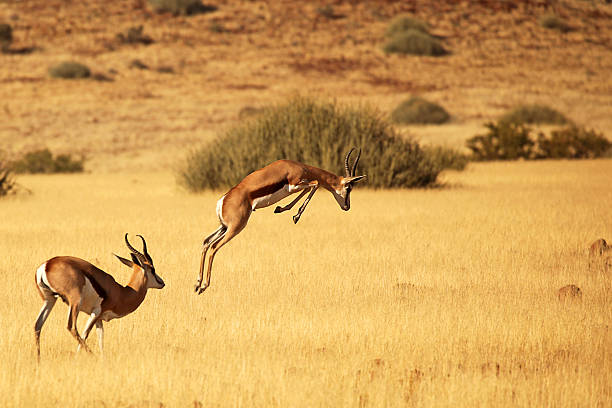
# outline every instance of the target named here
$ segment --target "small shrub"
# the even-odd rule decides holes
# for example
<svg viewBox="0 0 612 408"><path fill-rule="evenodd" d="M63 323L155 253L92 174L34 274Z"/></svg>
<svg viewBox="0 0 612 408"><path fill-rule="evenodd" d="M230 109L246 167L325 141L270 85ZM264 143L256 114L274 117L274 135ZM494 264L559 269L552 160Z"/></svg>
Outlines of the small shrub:
<svg viewBox="0 0 612 408"><path fill-rule="evenodd" d="M540 26L544 27L544 28L556 30L565 33L571 31L571 27L561 18L553 14L548 14L540 17L539 22Z"/></svg>
<svg viewBox="0 0 612 408"><path fill-rule="evenodd" d="M84 159L75 160L68 154L61 154L54 157L53 156L49 149L42 149L27 153L22 159L12 164L14 171L18 173L66 173L83 172Z"/></svg>
<svg viewBox="0 0 612 408"><path fill-rule="evenodd" d="M13 39L12 32L12 27L8 24L4 23L0 24L0 51L4 52L8 50L11 44Z"/></svg>
<svg viewBox="0 0 612 408"><path fill-rule="evenodd" d="M447 169L460 171L464 170L469 162L469 156L456 149L443 146L425 146L424 150L429 159L440 171L447 170Z"/></svg>
<svg viewBox="0 0 612 408"><path fill-rule="evenodd" d="M438 40L425 33L414 29L411 29L406 31L398 33L390 37L383 49L386 54L393 53L418 55L431 56L442 56L448 54L447 50L442 45Z"/></svg>
<svg viewBox="0 0 612 408"><path fill-rule="evenodd" d="M291 99L288 103L266 109L257 117L229 129L226 133L189 155L185 165L178 174L179 182L191 191L226 188L236 184L248 174L278 159L291 159L343 174L343 158L351 147L359 145L363 150L358 172L368 175L368 187L399 187L404 188L429 186L435 183L440 170L430 159L426 152L414 140L401 138L387 121L383 120L378 113L368 108L356 108L340 106L334 103L318 103L312 100L300 97Z"/></svg>
<svg viewBox="0 0 612 408"><path fill-rule="evenodd" d="M411 98L403 102L392 112L391 117L393 122L401 124L439 124L447 122L450 118L450 116L444 108L436 104L419 97L411 97Z"/></svg>
<svg viewBox="0 0 612 408"><path fill-rule="evenodd" d="M565 128L552 131L550 137L546 137L541 132L538 136L538 153L543 158L559 158L578 159L604 157L608 154L612 145L603 135L592 130L587 130L573 125Z"/></svg>
<svg viewBox="0 0 612 408"><path fill-rule="evenodd" d="M71 79L77 79L88 78L91 76L91 72L89 68L82 64L75 62L69 61L67 62L63 62L49 68L49 72L50 76L54 78Z"/></svg>
<svg viewBox="0 0 612 408"><path fill-rule="evenodd" d="M169 12L175 15L192 15L216 11L218 7L202 4L201 0L149 0L149 2L157 12Z"/></svg>
<svg viewBox="0 0 612 408"><path fill-rule="evenodd" d="M14 180L11 169L6 163L0 161L0 197L16 193L17 189L17 186Z"/></svg>
<svg viewBox="0 0 612 408"><path fill-rule="evenodd" d="M415 30L421 32L425 34L429 34L429 29L428 24L416 18L406 15L402 15L393 19L390 24L386 31L385 35L388 37L392 37L397 34L405 32L411 30Z"/></svg>
<svg viewBox="0 0 612 408"><path fill-rule="evenodd" d="M500 118L500 122L505 122L519 124L546 124L561 125L569 123L569 120L560 112L554 109L544 105L534 104L529 105L522 105L518 106L507 113Z"/></svg>
<svg viewBox="0 0 612 408"><path fill-rule="evenodd" d="M143 25L128 28L126 32L117 34L116 38L119 41L126 44L141 44L148 45L153 43L153 39L149 36L143 33Z"/></svg>

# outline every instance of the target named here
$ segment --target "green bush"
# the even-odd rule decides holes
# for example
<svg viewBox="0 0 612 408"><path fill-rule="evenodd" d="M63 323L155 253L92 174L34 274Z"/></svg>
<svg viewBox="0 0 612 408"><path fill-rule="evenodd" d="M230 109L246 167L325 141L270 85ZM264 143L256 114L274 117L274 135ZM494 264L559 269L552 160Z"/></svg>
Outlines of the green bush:
<svg viewBox="0 0 612 408"><path fill-rule="evenodd" d="M388 41L383 48L384 52L388 54L393 53L432 56L442 56L448 54L447 50L442 45L439 41L428 34L414 29L412 29L398 33L390 37Z"/></svg>
<svg viewBox="0 0 612 408"><path fill-rule="evenodd" d="M12 27L8 24L3 23L1 24L0 25L0 51L4 51L3 52L8 50L12 42L13 37L12 36Z"/></svg>
<svg viewBox="0 0 612 408"><path fill-rule="evenodd" d="M67 61L53 66L49 68L49 75L54 78L71 79L75 79L88 78L92 75L90 69L86 66L77 62Z"/></svg>
<svg viewBox="0 0 612 408"><path fill-rule="evenodd" d="M560 112L547 106L538 104L531 104L529 105L521 105L516 107L501 117L499 122L503 122L519 124L545 124L562 125L571 122Z"/></svg>
<svg viewBox="0 0 612 408"><path fill-rule="evenodd" d="M211 12L216 10L216 7L202 4L201 0L149 0L150 3L157 12L169 12L175 15L188 15L188 16L197 14Z"/></svg>
<svg viewBox="0 0 612 408"><path fill-rule="evenodd" d="M297 97L284 104L267 109L261 114L246 122L228 130L221 136L189 155L185 164L178 174L179 183L192 191L226 188L236 184L248 174L278 159L291 159L319 167L338 174L344 174L343 159L350 148L354 146L362 147L363 152L357 173L369 176L365 185L372 187L422 187L434 184L441 169L433 162L416 141L400 138L393 127L372 109L340 106L335 103L319 103L309 99Z"/></svg>
<svg viewBox="0 0 612 408"><path fill-rule="evenodd" d="M571 31L571 27L561 18L553 14L548 14L540 17L539 22L540 26L549 29L557 30L564 33Z"/></svg>
<svg viewBox="0 0 612 408"><path fill-rule="evenodd" d="M390 24L386 31L385 35L388 37L396 36L394 35L405 32L409 30L415 30L429 35L429 29L428 24L416 18L406 15L402 15L393 19Z"/></svg>
<svg viewBox="0 0 612 408"><path fill-rule="evenodd" d="M47 148L26 153L23 158L13 163L13 168L15 172L20 173L67 173L82 172L84 168L84 159L75 160L68 154L63 154L53 157L52 153Z"/></svg>
<svg viewBox="0 0 612 408"><path fill-rule="evenodd" d="M391 118L393 122L401 124L439 124L447 122L450 118L450 116L444 108L436 104L419 97L411 97L411 98L401 103L396 108L391 114Z"/></svg>
<svg viewBox="0 0 612 408"><path fill-rule="evenodd" d="M466 141L466 145L472 152L472 159L477 160L498 160L563 158L570 159L592 158L603 157L609 154L612 147L612 143L605 138L601 133L571 125L565 128L552 131L550 137L541 132L534 136L531 129L522 124L504 122L496 123L487 123L488 133L484 135L478 135Z"/></svg>

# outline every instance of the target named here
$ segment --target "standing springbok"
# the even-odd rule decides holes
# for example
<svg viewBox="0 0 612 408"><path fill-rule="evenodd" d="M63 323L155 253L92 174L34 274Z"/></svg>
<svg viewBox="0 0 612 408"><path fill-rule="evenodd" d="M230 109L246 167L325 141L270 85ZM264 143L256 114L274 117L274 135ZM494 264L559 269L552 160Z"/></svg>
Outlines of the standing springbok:
<svg viewBox="0 0 612 408"><path fill-rule="evenodd" d="M345 175L339 176L325 170L298 162L289 160L279 160L249 174L238 184L229 190L217 203L216 212L221 224L218 229L204 239L202 253L199 276L195 289L199 295L210 286L210 282L213 259L217 251L245 228L252 212L258 209L268 207L294 193L301 192L294 200L284 207L277 206L273 213L280 213L291 209L301 198L310 193L293 217L293 222L297 223L309 202L318 188L322 187L331 192L342 210L348 211L350 207L350 194L354 183L363 179L366 175L354 176L361 153L361 149L349 171L349 159L351 154L356 148L352 148L344 159ZM203 286L203 274L206 261L206 255L209 248L212 249L208 255L206 280Z"/></svg>
<svg viewBox="0 0 612 408"><path fill-rule="evenodd" d="M85 342L94 323L98 334L100 352L103 352L103 322L122 317L136 310L143 301L149 288L162 289L165 285L163 280L156 274L152 259L147 250L145 239L139 235L143 244L143 253L138 252L130 243L126 232L125 239L132 261L114 254L122 263L134 269L130 281L125 287L117 283L113 277L85 260L76 257L62 256L51 258L40 266L36 272L36 282L38 291L44 302L35 324L35 335L38 359L40 360L40 334L42 327L59 297L69 305L68 329L79 344L77 351L81 347L90 352ZM79 311L90 314L82 338L77 331L77 319Z"/></svg>

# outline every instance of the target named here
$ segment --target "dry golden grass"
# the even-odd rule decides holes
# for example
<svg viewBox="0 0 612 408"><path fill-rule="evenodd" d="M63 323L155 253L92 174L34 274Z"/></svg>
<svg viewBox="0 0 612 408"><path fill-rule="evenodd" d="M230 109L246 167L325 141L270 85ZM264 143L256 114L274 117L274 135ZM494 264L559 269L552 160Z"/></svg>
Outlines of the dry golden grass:
<svg viewBox="0 0 612 408"><path fill-rule="evenodd" d="M324 191L317 195L296 227L289 216L262 209L252 216L248 228L218 253L210 287L201 297L191 293L197 274L201 239L216 227L215 202L219 193L189 195L177 189L170 173L98 175L22 176L18 181L34 192L0 201L0 274L3 278L3 295L0 299L0 405L8 407L65 406L177 407L196 406L608 406L612 403L612 275L597 265L589 265L587 245L597 237L611 238L612 160L474 164L465 172L446 175L450 188L412 191L354 191L352 211L344 214ZM125 232L144 234L158 271L168 285L161 291L150 291L141 308L131 315L105 324L105 357L75 353L76 343L66 329L67 307L59 301L41 333L42 363L36 364L33 326L41 303L34 286L34 269L53 255L68 254L88 259L125 282L130 272L113 259L111 252L125 253L122 237ZM557 288L574 283L583 290L582 302L559 303ZM97 351L94 334L88 342ZM81 329L87 317L81 314Z"/></svg>

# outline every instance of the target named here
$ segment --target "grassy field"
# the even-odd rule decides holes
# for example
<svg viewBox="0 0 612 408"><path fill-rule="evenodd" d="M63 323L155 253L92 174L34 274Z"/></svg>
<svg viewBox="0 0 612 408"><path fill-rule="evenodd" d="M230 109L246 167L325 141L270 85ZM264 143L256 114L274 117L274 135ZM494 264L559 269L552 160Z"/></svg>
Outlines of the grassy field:
<svg viewBox="0 0 612 408"><path fill-rule="evenodd" d="M474 164L465 172L445 175L449 188L412 191L355 190L350 212L340 211L327 192L318 193L296 227L288 214L273 214L271 210L257 211L246 230L218 253L210 287L201 297L192 293L198 269L201 238L216 228L215 203L220 193L191 195L179 190L169 172L96 175L21 176L19 182L34 192L0 201L0 274L4 279L0 308L0 405L7 407L66 406L174 407L233 406L611 406L612 402L612 272L588 261L586 247L598 237L612 239L612 160L595 161ZM76 343L66 330L67 306L58 302L41 334L42 362L36 365L33 327L41 302L33 283L37 265L56 254L73 255L92 261L125 283L130 273L110 253L127 254L122 237L125 232L144 234L159 273L168 285L161 291L150 291L139 311L105 325L105 356L98 356L95 333L88 341L95 354L75 353ZM556 289L572 282L583 290L583 302L563 304L557 300ZM81 314L79 328L87 318Z"/></svg>

